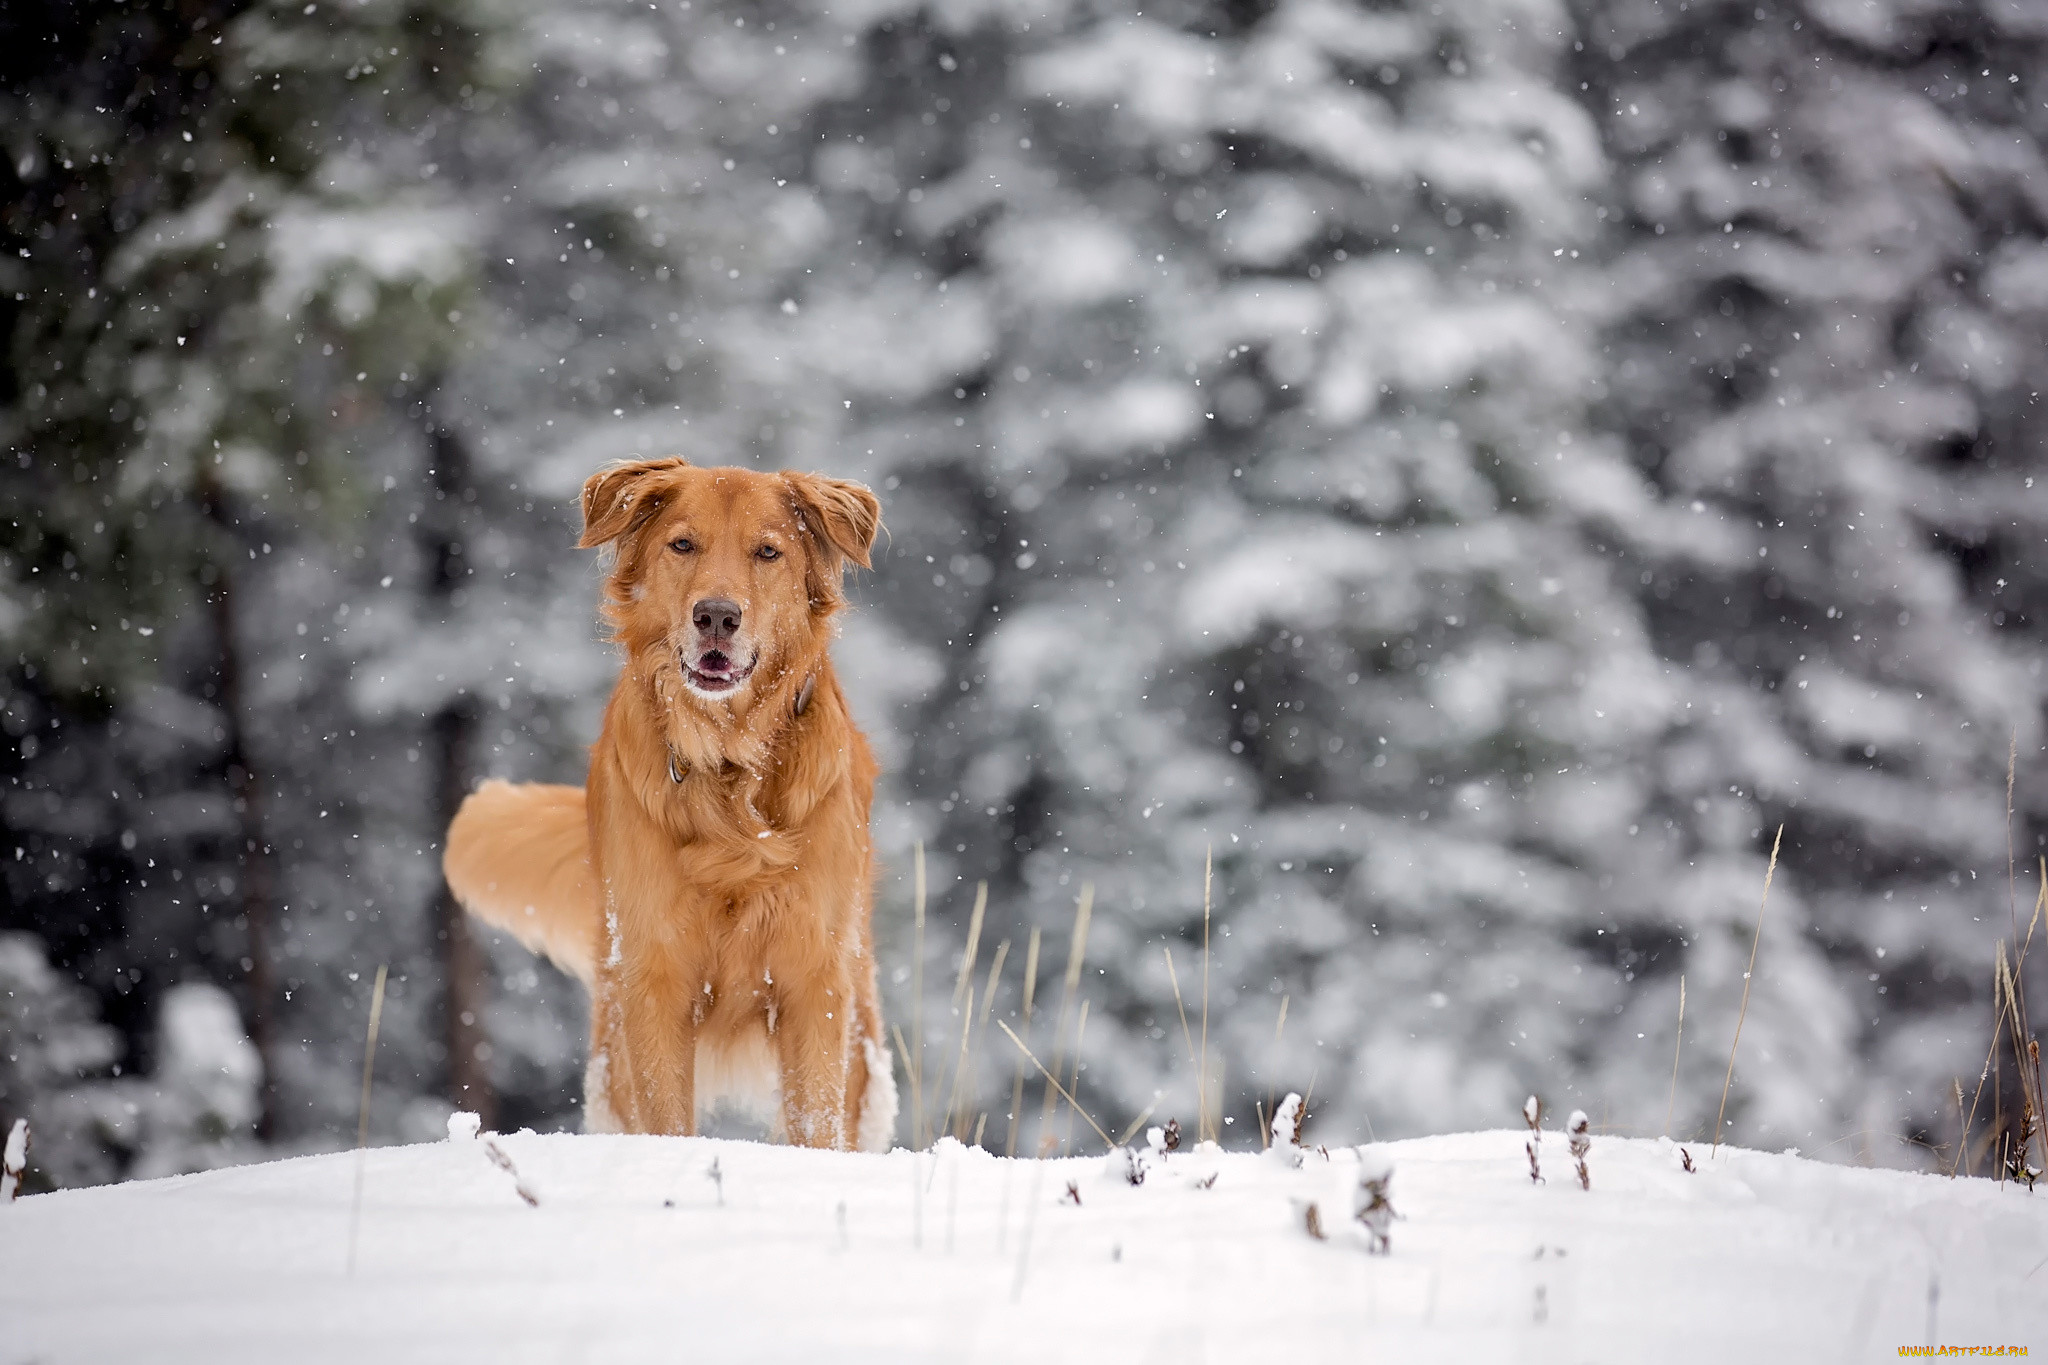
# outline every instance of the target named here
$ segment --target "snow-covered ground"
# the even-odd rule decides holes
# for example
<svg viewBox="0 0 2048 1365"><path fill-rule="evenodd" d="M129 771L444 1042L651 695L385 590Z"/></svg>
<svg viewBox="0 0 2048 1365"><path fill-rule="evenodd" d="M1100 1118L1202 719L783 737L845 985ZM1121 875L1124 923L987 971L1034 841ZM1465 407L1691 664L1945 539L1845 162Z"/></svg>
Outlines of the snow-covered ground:
<svg viewBox="0 0 2048 1365"><path fill-rule="evenodd" d="M1545 1185L1530 1185L1520 1132L1485 1132L1390 1143L1369 1151L1393 1162L1391 1255L1369 1256L1350 1219L1359 1153L1310 1151L1298 1171L1265 1154L1180 1151L1134 1188L1105 1157L1010 1162L946 1142L936 1154L838 1155L714 1139L517 1135L497 1140L540 1202L529 1207L475 1138L366 1153L355 1270L347 1266L358 1157L343 1153L30 1198L0 1210L0 1359L8 1362L537 1361L1164 1361L1852 1361L1898 1358L1901 1345L2048 1345L2048 1193L1725 1148L1688 1175L1668 1142L1595 1139L1589 1193L1579 1189L1560 1133L1545 1136ZM1328 1241L1305 1231L1305 1203L1316 1202Z"/></svg>

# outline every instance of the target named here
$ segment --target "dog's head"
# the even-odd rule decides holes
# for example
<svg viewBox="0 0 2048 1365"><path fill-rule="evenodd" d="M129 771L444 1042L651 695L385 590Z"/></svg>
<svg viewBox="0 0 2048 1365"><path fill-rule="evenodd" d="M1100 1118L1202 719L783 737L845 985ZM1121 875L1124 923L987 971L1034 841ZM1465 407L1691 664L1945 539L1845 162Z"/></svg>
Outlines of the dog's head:
<svg viewBox="0 0 2048 1365"><path fill-rule="evenodd" d="M879 503L863 485L812 474L692 467L680 458L618 463L591 477L584 486L582 547L615 547L605 612L616 637L634 655L670 653L690 695L701 703L744 703L764 683L781 682L795 670L812 668L829 637L828 620L843 604L841 584L846 561L869 568L871 547L880 528Z"/></svg>

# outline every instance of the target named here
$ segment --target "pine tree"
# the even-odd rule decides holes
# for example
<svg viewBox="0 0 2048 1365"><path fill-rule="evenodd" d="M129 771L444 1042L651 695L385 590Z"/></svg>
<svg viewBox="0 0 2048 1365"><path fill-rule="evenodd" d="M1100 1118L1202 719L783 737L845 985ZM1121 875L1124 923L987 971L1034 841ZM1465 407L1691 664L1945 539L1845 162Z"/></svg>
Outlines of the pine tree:
<svg viewBox="0 0 2048 1365"><path fill-rule="evenodd" d="M22 18L52 43L21 48L7 84L15 135L7 228L22 245L9 253L7 451L7 583L28 610L10 620L17 691L7 713L20 734L15 788L40 795L54 819L25 818L21 841L39 877L18 877L30 924L64 924L40 898L75 900L87 884L101 909L62 955L100 990L136 1047L163 988L190 973L240 980L243 1012L264 1056L264 1131L277 1130L282 1048L280 959L304 951L287 917L297 889L276 855L297 812L289 758L265 731L292 708L272 677L297 616L273 608L300 583L270 567L315 553L350 516L349 468L362 400L430 359L439 315L462 285L462 257L435 242L431 206L360 171L351 155L365 127L402 114L392 95L432 101L477 30L428 9L361 11L337 17L282 4L164 9L134 5ZM396 71L400 35L430 30L443 65ZM380 99L343 98L381 73Z"/></svg>
<svg viewBox="0 0 2048 1365"><path fill-rule="evenodd" d="M1657 812L1679 879L1667 895L1664 933L1687 944L1663 969L1712 970L1732 997L1751 933L1738 891L1782 820L1785 844L1758 983L1773 1006L1746 1028L1735 1101L1744 1142L1840 1129L1951 1140L1951 1080L1982 1065L1992 944L2009 933L2005 799L2009 752L2017 750L2020 807L2013 833L2022 864L2040 847L2040 579L2030 565L2043 532L2034 413L2041 380L2041 134L2039 25L2011 10L1973 4L1781 7L1588 4L1583 94L1615 162L1609 387L1601 412L1655 488L1660 508L1615 527L1640 571L1641 596L1688 712L1658 758ZM1817 1039L1866 1063L1813 1093Z"/></svg>
<svg viewBox="0 0 2048 1365"><path fill-rule="evenodd" d="M1633 761L1667 724L1669 704L1637 607L1613 578L1603 515L1643 502L1639 481L1588 431L1582 406L1599 370L1569 287L1602 163L1586 119L1550 86L1568 26L1559 12L1375 10L1298 3L1251 11L1200 6L1108 12L1053 34L991 10L887 20L868 35L869 75L827 115L814 171L841 220L856 214L875 362L844 363L861 446L888 472L895 552L875 590L913 675L942 660L900 775L939 879L991 877L997 911L989 938L1064 933L1080 883L1095 884L1088 1054L1104 1107L1134 1114L1172 1071L1178 1106L1194 1101L1163 954L1170 941L1192 990L1205 848L1217 858L1215 1051L1233 1114L1269 1085L1315 1085L1318 1105L1349 1126L1488 1122L1536 1081L1589 1095L1635 1081L1628 1058L1610 1055L1633 984L1602 930L1631 902L1622 885L1660 868L1628 845ZM1273 1040L1283 994L1293 1022Z"/></svg>

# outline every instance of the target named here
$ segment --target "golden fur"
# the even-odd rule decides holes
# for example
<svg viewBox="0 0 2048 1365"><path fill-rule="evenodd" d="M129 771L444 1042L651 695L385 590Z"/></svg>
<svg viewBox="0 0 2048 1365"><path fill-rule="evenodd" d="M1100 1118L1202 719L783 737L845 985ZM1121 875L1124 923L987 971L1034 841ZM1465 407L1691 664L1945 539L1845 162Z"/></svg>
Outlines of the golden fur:
<svg viewBox="0 0 2048 1365"><path fill-rule="evenodd" d="M443 870L465 908L552 959L591 987L591 1063L586 1075L586 1127L591 1130L689 1134L718 1099L778 1097L777 1128L802 1145L887 1150L897 1102L879 1009L872 950L870 808L876 765L850 714L827 653L846 560L867 567L880 509L868 489L815 475L698 468L667 459L614 464L584 485L582 545L615 551L602 610L625 656L583 788L487 781L464 804L449 830ZM705 605L730 609L731 619L707 634Z"/></svg>

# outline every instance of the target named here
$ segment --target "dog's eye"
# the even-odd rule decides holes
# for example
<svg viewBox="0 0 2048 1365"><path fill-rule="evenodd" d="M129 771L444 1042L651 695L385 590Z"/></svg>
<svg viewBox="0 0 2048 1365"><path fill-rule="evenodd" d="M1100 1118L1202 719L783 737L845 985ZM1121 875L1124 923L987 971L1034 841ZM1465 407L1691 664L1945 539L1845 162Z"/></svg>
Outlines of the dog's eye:
<svg viewBox="0 0 2048 1365"><path fill-rule="evenodd" d="M686 554L692 552L695 548L693 542L687 538L678 538L670 543L670 550L680 554Z"/></svg>
<svg viewBox="0 0 2048 1365"><path fill-rule="evenodd" d="M763 545L756 553L757 558L766 561L778 560L783 552L772 546Z"/></svg>

